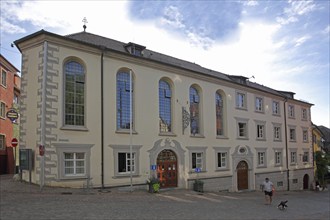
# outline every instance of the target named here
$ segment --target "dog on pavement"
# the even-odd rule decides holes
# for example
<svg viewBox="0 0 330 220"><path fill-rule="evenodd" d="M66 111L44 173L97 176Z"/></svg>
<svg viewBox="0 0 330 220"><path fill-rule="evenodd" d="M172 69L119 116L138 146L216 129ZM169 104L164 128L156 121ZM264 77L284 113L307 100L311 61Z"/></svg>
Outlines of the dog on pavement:
<svg viewBox="0 0 330 220"><path fill-rule="evenodd" d="M289 201L287 200L285 201L281 201L277 207L278 208L281 210L283 210L287 208L288 207L286 203Z"/></svg>

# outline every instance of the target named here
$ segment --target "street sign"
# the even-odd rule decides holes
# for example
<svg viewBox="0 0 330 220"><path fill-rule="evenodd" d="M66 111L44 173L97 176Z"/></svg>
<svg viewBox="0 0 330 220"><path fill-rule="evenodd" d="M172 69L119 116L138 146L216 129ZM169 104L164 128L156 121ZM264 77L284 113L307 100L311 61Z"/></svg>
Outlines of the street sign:
<svg viewBox="0 0 330 220"><path fill-rule="evenodd" d="M14 147L16 147L18 144L18 140L15 138L13 138L11 142L11 146Z"/></svg>
<svg viewBox="0 0 330 220"><path fill-rule="evenodd" d="M197 173L201 172L201 168L195 168L195 172Z"/></svg>
<svg viewBox="0 0 330 220"><path fill-rule="evenodd" d="M19 115L17 111L15 109L11 109L6 113L6 117L8 118L13 122L18 119Z"/></svg>
<svg viewBox="0 0 330 220"><path fill-rule="evenodd" d="M45 149L44 145L39 145L39 154L40 156L44 156L45 150Z"/></svg>
<svg viewBox="0 0 330 220"><path fill-rule="evenodd" d="M151 165L151 170L156 170L156 165Z"/></svg>

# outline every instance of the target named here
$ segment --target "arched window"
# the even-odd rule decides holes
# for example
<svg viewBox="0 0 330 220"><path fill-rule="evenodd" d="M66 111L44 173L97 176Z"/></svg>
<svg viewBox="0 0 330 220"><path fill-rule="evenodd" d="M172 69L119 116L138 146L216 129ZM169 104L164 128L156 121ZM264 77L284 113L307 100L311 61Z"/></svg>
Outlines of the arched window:
<svg viewBox="0 0 330 220"><path fill-rule="evenodd" d="M200 97L198 92L196 88L192 86L190 88L190 122L191 134L195 135L196 134L200 134L200 118L199 120L200 114L199 116L200 108L199 110Z"/></svg>
<svg viewBox="0 0 330 220"><path fill-rule="evenodd" d="M83 66L79 63L75 61L69 61L64 64L65 84L65 102L64 100L65 106L65 125L84 126L85 124L85 70Z"/></svg>
<svg viewBox="0 0 330 220"><path fill-rule="evenodd" d="M116 102L117 108L117 129L130 129L130 107L131 109L130 102L130 75L128 71L121 71L117 73L117 104ZM132 103L134 103L133 100L133 78L132 81ZM134 128L133 117L133 113L132 114L132 128Z"/></svg>
<svg viewBox="0 0 330 220"><path fill-rule="evenodd" d="M172 93L170 85L165 81L160 79L159 84L159 128L161 133L171 132L172 130L172 111L171 113L172 105Z"/></svg>
<svg viewBox="0 0 330 220"><path fill-rule="evenodd" d="M223 135L223 102L222 95L218 92L216 92L216 96L215 100L216 104L216 134L219 135Z"/></svg>

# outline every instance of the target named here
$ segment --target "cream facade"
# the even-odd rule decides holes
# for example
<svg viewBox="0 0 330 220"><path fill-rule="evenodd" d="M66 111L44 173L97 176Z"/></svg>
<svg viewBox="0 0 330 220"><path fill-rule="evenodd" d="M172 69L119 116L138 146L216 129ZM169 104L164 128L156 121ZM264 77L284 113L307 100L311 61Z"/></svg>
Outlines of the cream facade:
<svg viewBox="0 0 330 220"><path fill-rule="evenodd" d="M146 187L146 180L155 175L162 181L161 187L191 188L196 178L204 180L204 190L215 191L237 191L258 189L265 177L270 177L278 190L307 189L314 177L312 155L311 108L312 104L294 99L293 93L274 90L250 81L243 76L231 76L204 68L199 65L154 52L134 43L127 44L84 32L66 36L57 35L42 30L15 42L22 54L21 117L21 133L20 144L21 148L31 148L34 153L31 179L33 183L44 185L70 187L85 187L88 181L95 187L117 187L128 186L132 183L133 187ZM45 146L45 156L40 156L38 152L39 145ZM29 180L29 172L23 169L22 179ZM128 113L132 105L132 118Z"/></svg>

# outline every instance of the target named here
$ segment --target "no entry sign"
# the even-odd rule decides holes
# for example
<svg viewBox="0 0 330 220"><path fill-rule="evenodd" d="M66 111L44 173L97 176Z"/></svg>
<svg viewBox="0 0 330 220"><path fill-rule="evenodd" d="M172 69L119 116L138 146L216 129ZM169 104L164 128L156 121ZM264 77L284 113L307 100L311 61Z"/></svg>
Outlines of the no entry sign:
<svg viewBox="0 0 330 220"><path fill-rule="evenodd" d="M16 147L18 144L18 140L15 138L13 138L11 142L12 147Z"/></svg>

